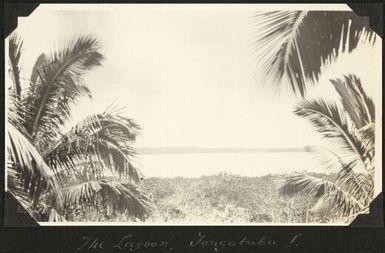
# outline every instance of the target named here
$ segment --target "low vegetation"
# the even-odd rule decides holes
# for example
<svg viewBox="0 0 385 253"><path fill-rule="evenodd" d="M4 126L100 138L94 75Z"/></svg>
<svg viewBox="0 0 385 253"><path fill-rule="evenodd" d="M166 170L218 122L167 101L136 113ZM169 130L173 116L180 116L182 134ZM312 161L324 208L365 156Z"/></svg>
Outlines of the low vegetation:
<svg viewBox="0 0 385 253"><path fill-rule="evenodd" d="M152 213L145 218L145 222L161 224L235 224L258 223L314 223L341 222L338 217L334 217L313 208L316 203L315 199L306 195L292 197L288 197L279 193L279 189L283 176L279 175L268 175L260 177L246 177L223 173L211 176L203 176L199 178L186 178L182 177L168 178L146 178L141 186L149 195L153 202L155 207ZM91 207L73 216L74 221L90 221L91 216L93 221L124 222L141 221L126 213L102 215Z"/></svg>

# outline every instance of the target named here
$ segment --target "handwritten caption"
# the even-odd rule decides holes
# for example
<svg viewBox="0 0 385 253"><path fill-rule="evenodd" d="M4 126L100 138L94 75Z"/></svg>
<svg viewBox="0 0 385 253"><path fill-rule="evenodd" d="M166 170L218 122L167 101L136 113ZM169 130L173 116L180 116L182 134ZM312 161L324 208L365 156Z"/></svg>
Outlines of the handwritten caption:
<svg viewBox="0 0 385 253"><path fill-rule="evenodd" d="M240 239L234 240L215 239L210 237L204 233L198 232L194 237L182 243L175 244L173 248L171 241L165 240L141 240L130 233L118 238L119 239L113 241L109 240L105 240L99 236L95 237L87 236L83 236L80 242L76 247L76 251L88 251L113 249L117 251L122 251L135 252L144 249L154 249L154 251L160 250L165 251L172 251L176 246L186 248L204 249L209 251L218 252L224 251L225 249L242 247L257 248L289 247L298 247L302 234L300 233L291 233L286 238L278 240L272 237L266 236L255 236L253 237L245 236Z"/></svg>

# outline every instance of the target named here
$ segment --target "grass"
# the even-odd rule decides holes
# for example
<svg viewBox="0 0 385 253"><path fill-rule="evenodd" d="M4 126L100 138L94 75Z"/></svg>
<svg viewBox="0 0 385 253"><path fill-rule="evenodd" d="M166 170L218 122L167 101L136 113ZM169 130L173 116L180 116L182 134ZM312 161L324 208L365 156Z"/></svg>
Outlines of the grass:
<svg viewBox="0 0 385 253"><path fill-rule="evenodd" d="M145 180L143 187L153 198L156 208L147 221L159 223L206 223L220 224L263 223L300 223L315 222L320 223L330 221L330 217L323 217L310 213L309 209L315 204L315 200L310 197L306 196L285 197L278 194L279 182L282 176L273 175L269 175L261 177L245 177L223 173L211 176L203 176L199 178L185 178L181 177L171 178L150 178Z"/></svg>
<svg viewBox="0 0 385 253"><path fill-rule="evenodd" d="M263 223L323 223L332 222L335 217L314 214L309 211L317 201L308 196L299 196L289 197L280 195L278 191L282 175L268 175L260 177L247 177L223 173L211 176L203 176L199 178L186 178L182 177L166 178L146 178L140 187L149 194L154 203L154 211L143 221L152 223L165 224L238 224ZM90 205L72 214L71 221L128 222L140 221L134 219L127 213L111 213L104 210L97 210Z"/></svg>

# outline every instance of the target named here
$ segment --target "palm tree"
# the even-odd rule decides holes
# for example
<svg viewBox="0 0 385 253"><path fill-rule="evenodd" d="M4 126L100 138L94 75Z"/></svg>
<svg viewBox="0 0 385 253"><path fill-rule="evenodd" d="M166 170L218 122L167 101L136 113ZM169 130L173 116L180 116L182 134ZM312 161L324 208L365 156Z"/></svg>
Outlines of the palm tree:
<svg viewBox="0 0 385 253"><path fill-rule="evenodd" d="M374 194L374 140L375 108L372 99L364 92L360 79L353 75L348 75L342 79L330 80L340 97L340 104L330 104L321 99L300 102L295 111L297 115L305 118L326 138L332 141L334 149L313 147L308 150L320 154L324 159L328 169L333 169L328 177L319 178L308 174L295 174L288 177L280 190L282 194L289 194L302 193L309 194L319 199L318 206L322 202L327 203L332 211L341 215L354 217L357 213L367 211Z"/></svg>
<svg viewBox="0 0 385 253"><path fill-rule="evenodd" d="M369 203L373 196L374 166L374 105L372 101L365 93L358 77L351 75L342 79L330 80L342 100L340 105L327 103L323 100L304 100L299 104L294 113L309 120L326 139L333 140L334 148L312 147L308 149L323 158L323 163L327 168L336 170L326 178L318 178L312 175L297 174L287 177L284 184L279 190L283 194L305 193L312 195L319 200L313 209L326 205L340 215L356 214L358 212L367 210ZM280 87L288 85L293 92L305 98L307 88L318 81L322 65L332 63L339 55L353 51L362 42L373 45L376 39L374 32L368 27L368 22L356 16L353 12L343 11L274 11L257 13L256 18L260 28L256 37L256 51L260 67L268 82Z"/></svg>
<svg viewBox="0 0 385 253"><path fill-rule="evenodd" d="M256 14L256 19L259 29L255 39L255 46L256 56L260 65L259 66L267 81L279 87L287 84L293 92L304 97L306 93L306 88L318 80L320 73L321 66L332 61L341 54L345 52L348 53L356 48L360 40L365 39L373 43L375 42L375 34L370 28L367 22L350 11L273 11L269 12L260 12Z"/></svg>
<svg viewBox="0 0 385 253"><path fill-rule="evenodd" d="M73 209L84 203L92 203L95 207L102 206L104 210L108 207L121 212L127 211L134 217L144 218L152 208L149 198L135 186L142 178L140 173L133 163L135 153L130 144L134 141L140 128L133 120L120 115L118 110L111 109L101 114L91 115L81 121L68 132L64 134L43 153L43 157L55 174L59 181L64 203L64 210Z"/></svg>
<svg viewBox="0 0 385 253"><path fill-rule="evenodd" d="M9 94L7 130L8 136L7 148L8 152L7 175L8 189L37 220L45 219L56 221L63 220L69 207L80 208L84 203L98 208L100 204L121 212L130 211L132 215L143 217L151 208L148 198L136 185L140 180L140 173L133 163L134 150L130 148L141 128L134 121L122 115L118 110L110 109L100 114L90 116L80 122L67 133L62 132L63 126L71 114L71 108L82 95L91 96L90 91L82 81L84 73L101 64L103 57L99 52L98 40L90 36L83 36L70 42L62 49L54 52L50 55L41 54L35 62L28 84L24 84L20 76L20 61L22 49L22 40L16 35L12 35L9 40L9 53L10 73L13 85L8 88Z"/></svg>

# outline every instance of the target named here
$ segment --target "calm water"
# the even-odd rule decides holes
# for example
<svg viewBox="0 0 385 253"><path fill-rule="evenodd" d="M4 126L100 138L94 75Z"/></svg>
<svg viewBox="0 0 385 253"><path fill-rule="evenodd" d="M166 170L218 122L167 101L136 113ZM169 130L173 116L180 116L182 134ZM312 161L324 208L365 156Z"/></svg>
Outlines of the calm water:
<svg viewBox="0 0 385 253"><path fill-rule="evenodd" d="M294 171L321 171L317 162L311 154L304 152L255 152L253 153L202 153L180 154L145 154L139 155L139 163L142 171L146 177L174 177L178 176L191 177L199 177L203 175L212 175L221 172L226 172L246 176L260 176L268 174L279 174Z"/></svg>

